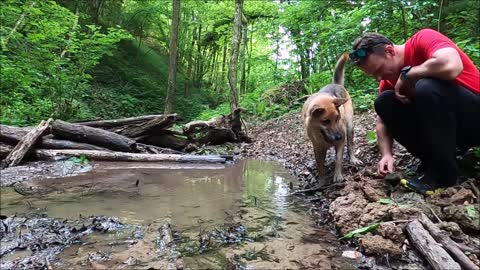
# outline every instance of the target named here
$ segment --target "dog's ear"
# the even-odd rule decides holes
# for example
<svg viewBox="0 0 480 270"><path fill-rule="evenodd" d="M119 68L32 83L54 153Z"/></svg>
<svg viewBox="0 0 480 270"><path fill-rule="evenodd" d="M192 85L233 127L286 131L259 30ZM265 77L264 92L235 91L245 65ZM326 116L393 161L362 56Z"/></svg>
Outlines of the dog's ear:
<svg viewBox="0 0 480 270"><path fill-rule="evenodd" d="M335 98L333 101L333 102L337 108L342 105L346 103L349 100L345 98Z"/></svg>
<svg viewBox="0 0 480 270"><path fill-rule="evenodd" d="M314 107L311 112L311 117L312 117L316 118L321 116L321 115L325 113L326 110L324 108L318 107Z"/></svg>

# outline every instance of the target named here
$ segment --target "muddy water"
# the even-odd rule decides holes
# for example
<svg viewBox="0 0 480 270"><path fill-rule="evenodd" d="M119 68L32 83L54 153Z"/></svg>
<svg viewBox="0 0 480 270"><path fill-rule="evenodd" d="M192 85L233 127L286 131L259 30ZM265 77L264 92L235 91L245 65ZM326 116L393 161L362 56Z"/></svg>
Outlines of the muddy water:
<svg viewBox="0 0 480 270"><path fill-rule="evenodd" d="M290 185L295 181L279 164L269 162L249 160L230 165L184 165L171 168L165 165L130 163L95 163L92 171L69 177L38 179L16 186L17 191L22 189L30 195L24 196L10 188L2 188L1 205L1 215L36 211L43 212L52 217L74 220L81 216L102 215L118 217L126 226L124 230L103 234L94 234L83 237L82 244L68 246L57 258L53 264L59 267L88 267L100 269L120 268L168 268L173 261L187 268L196 269L214 268L275 269L311 267L317 269L341 269L350 268L349 263L340 258L334 236L324 229L316 228L310 216L306 212L306 208L288 196ZM167 223L171 225L174 241L165 252L160 243L162 225ZM17 256L10 254L7 259Z"/></svg>

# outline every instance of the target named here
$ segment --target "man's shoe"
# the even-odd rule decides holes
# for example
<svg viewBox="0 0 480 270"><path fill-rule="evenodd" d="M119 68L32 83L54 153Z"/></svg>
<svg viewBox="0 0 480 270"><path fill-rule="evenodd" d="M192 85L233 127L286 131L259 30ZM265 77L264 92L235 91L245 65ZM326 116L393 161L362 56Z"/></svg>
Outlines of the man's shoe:
<svg viewBox="0 0 480 270"><path fill-rule="evenodd" d="M415 192L425 195L429 196L442 191L444 190L441 188L434 189L436 188L434 188L423 179L416 178L416 179L407 180L403 178L400 182L401 185L406 188Z"/></svg>

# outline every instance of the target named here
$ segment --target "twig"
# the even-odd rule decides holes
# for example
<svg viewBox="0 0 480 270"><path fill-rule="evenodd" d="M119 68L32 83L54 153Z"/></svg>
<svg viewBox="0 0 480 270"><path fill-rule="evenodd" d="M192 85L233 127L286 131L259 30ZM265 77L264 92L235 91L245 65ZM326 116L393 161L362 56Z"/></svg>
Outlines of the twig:
<svg viewBox="0 0 480 270"><path fill-rule="evenodd" d="M45 258L46 262L46 265L48 270L53 270L53 269L48 259L48 257Z"/></svg>
<svg viewBox="0 0 480 270"><path fill-rule="evenodd" d="M476 201L479 202L480 202L480 192L477 186L475 185L473 181L469 182L469 184L471 187L476 197Z"/></svg>
<svg viewBox="0 0 480 270"><path fill-rule="evenodd" d="M293 192L289 195L295 195L301 193L307 193L311 192L322 191L326 189L328 189L332 187L341 187L345 186L345 182L342 182L338 183L334 183L329 185L319 186L307 189L298 190L294 192Z"/></svg>
<svg viewBox="0 0 480 270"><path fill-rule="evenodd" d="M428 206L426 206L432 213L435 217L439 223L443 222L438 216L432 208Z"/></svg>

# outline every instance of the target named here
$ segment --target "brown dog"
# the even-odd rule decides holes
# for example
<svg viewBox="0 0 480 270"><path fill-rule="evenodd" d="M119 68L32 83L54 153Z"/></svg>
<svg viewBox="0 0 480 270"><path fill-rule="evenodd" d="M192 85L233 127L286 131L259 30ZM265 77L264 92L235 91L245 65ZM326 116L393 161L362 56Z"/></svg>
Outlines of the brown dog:
<svg viewBox="0 0 480 270"><path fill-rule="evenodd" d="M334 145L336 152L336 157L334 178L334 182L338 182L343 181L342 168L343 155L345 140L347 141L347 151L350 162L358 166L363 163L355 157L353 151L353 137L354 133L353 116L353 108L351 99L347 91L343 86L345 65L349 58L347 53L344 53L337 62L334 74L333 83L325 86L316 93L310 96L304 104L302 114L306 131L309 138L312 142L318 171L321 178L321 184L326 184L324 164L327 150Z"/></svg>

